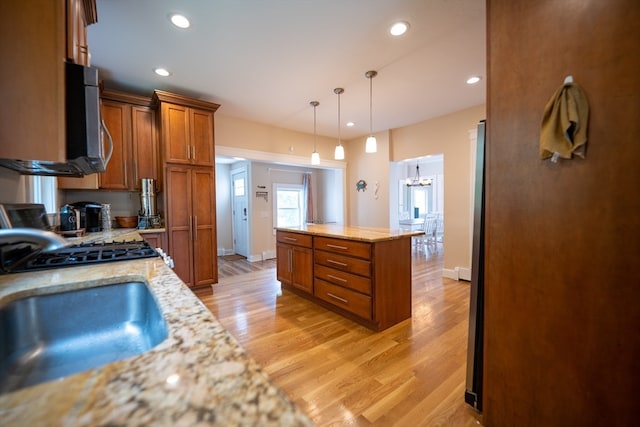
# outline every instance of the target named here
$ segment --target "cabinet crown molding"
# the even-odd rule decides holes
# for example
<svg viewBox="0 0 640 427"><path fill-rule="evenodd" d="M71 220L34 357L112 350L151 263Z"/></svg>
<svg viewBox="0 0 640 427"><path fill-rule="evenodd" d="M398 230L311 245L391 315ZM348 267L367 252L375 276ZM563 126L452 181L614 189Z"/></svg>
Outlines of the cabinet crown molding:
<svg viewBox="0 0 640 427"><path fill-rule="evenodd" d="M215 112L220 106L220 104L192 98L172 93L159 90L155 90L152 97L153 106L156 107L162 102L167 102L184 106L208 110Z"/></svg>
<svg viewBox="0 0 640 427"><path fill-rule="evenodd" d="M101 98L104 99L123 102L130 104L147 107L152 107L152 100L149 96L144 96L127 93L105 88L101 92Z"/></svg>

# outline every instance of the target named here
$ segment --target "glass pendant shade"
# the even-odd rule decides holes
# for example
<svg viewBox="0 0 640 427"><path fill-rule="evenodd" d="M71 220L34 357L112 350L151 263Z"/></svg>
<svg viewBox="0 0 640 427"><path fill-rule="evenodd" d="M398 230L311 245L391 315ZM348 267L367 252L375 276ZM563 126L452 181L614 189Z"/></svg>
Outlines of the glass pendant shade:
<svg viewBox="0 0 640 427"><path fill-rule="evenodd" d="M375 137L373 136L369 136L366 141L365 150L366 153L376 153L377 151L377 141Z"/></svg>
<svg viewBox="0 0 640 427"><path fill-rule="evenodd" d="M319 165L320 163L320 157L318 152L314 151L312 154L311 159L311 164L314 165Z"/></svg>
<svg viewBox="0 0 640 427"><path fill-rule="evenodd" d="M339 145L335 147L335 149L334 158L337 160L343 160L345 155L344 152L344 147L341 145Z"/></svg>

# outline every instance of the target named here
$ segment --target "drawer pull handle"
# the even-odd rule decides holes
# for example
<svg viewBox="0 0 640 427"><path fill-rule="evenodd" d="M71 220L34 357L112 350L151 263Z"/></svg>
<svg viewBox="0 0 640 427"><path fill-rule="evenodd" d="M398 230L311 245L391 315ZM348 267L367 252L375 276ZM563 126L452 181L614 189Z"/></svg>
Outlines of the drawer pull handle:
<svg viewBox="0 0 640 427"><path fill-rule="evenodd" d="M348 247L336 245L331 244L327 244L327 247L334 248L332 249L348 250Z"/></svg>
<svg viewBox="0 0 640 427"><path fill-rule="evenodd" d="M346 279L332 275L328 274L327 277L332 278L332 279L346 283L347 281Z"/></svg>
<svg viewBox="0 0 640 427"><path fill-rule="evenodd" d="M294 242L298 240L297 238L286 237L285 235L284 240L291 241L293 241Z"/></svg>
<svg viewBox="0 0 640 427"><path fill-rule="evenodd" d="M337 296L331 293L327 292L327 294L328 296L337 300L345 304L348 304L348 300Z"/></svg>
<svg viewBox="0 0 640 427"><path fill-rule="evenodd" d="M348 264L346 263L341 262L330 259L327 259L327 262L332 264L337 265L344 267L348 266Z"/></svg>

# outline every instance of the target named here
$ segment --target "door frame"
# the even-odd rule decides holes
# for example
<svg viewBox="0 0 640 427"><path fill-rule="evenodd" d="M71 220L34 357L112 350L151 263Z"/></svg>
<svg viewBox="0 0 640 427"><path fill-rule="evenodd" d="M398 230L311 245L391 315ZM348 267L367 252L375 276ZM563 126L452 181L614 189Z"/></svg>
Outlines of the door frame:
<svg viewBox="0 0 640 427"><path fill-rule="evenodd" d="M235 253L249 258L251 252L249 243L250 241L250 223L252 219L249 192L249 176L246 165L241 166L230 169L230 181L231 189L230 193L231 197L232 219L232 237L234 254ZM236 200L234 184L234 177L237 175L243 175L245 184L244 192L246 215L246 220L242 221L237 220L238 216L236 216ZM239 234L238 230L239 226L244 228L244 247L237 244L238 240L242 240L242 238ZM241 253L238 249L242 250L244 248L245 253Z"/></svg>

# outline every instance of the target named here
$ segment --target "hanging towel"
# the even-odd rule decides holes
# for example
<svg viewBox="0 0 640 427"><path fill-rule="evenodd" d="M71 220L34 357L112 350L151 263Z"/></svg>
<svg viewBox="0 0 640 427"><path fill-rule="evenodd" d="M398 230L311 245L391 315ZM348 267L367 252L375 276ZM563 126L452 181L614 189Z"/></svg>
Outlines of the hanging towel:
<svg viewBox="0 0 640 427"><path fill-rule="evenodd" d="M541 127L540 144L540 155L542 159L552 157L556 152L559 157L566 159L571 159L573 153L584 159L587 139L587 129L589 110L588 101L586 95L578 85L571 83L565 83L559 88L546 105Z"/></svg>

